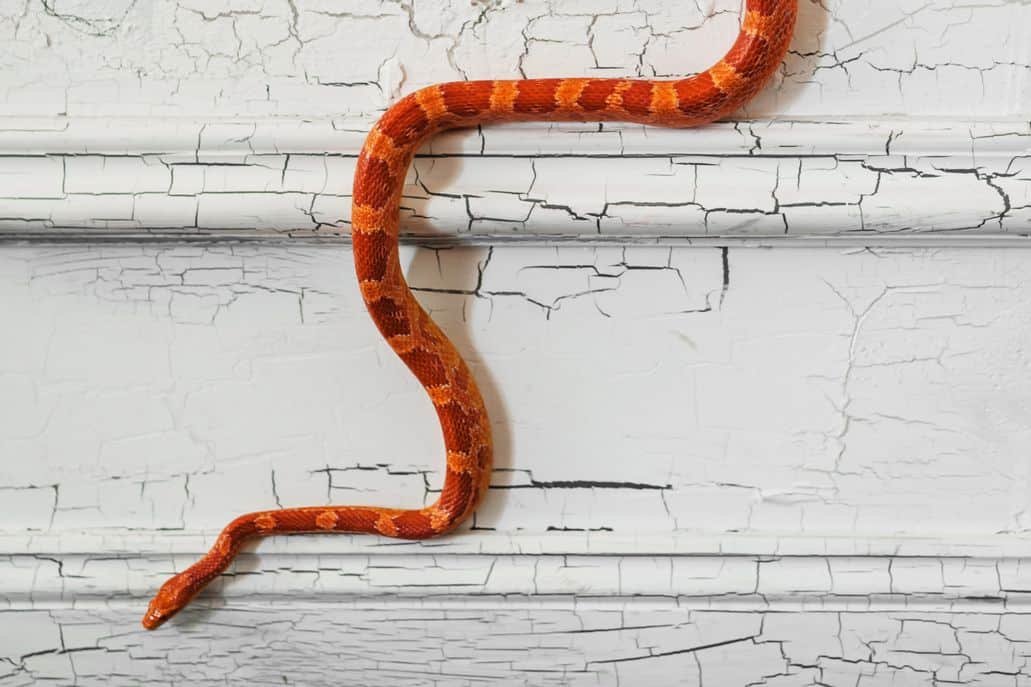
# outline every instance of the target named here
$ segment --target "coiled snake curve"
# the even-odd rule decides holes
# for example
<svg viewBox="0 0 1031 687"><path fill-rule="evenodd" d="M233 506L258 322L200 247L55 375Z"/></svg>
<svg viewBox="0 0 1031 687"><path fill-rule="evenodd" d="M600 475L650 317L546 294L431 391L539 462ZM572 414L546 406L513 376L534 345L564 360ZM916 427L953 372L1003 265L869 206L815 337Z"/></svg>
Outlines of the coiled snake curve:
<svg viewBox="0 0 1031 687"><path fill-rule="evenodd" d="M247 539L266 535L326 532L374 533L390 537L420 539L447 533L469 516L488 486L492 461L490 425L481 395L458 351L417 302L403 277L398 250L400 203L407 169L417 149L430 137L444 130L496 122L533 121L625 121L669 127L690 127L711 122L736 110L760 90L787 52L797 14L797 0L746 0L740 32L729 53L706 71L682 80L606 79L577 78L454 82L429 86L407 96L388 109L368 135L357 162L353 190L352 235L355 267L365 305L383 337L426 389L438 415L446 446L446 472L440 499L425 508L405 510L363 506L324 506L287 508L241 515L224 528L208 553L190 567L168 579L155 595L142 621L144 627L154 629L185 606L202 588L226 569Z"/></svg>

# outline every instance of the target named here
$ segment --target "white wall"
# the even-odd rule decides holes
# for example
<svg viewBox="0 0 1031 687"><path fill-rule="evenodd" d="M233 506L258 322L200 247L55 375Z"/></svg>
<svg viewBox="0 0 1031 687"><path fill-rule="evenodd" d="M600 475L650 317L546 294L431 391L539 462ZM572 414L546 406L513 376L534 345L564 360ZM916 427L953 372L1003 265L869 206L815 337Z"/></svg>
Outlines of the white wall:
<svg viewBox="0 0 1031 687"><path fill-rule="evenodd" d="M281 2L0 2L0 440L0 684L304 684L521 684L1020 685L1031 680L1031 505L1029 337L1031 196L1029 6L1007 3L802 2L798 35L782 75L737 121L684 133L630 126L522 125L451 134L430 144L409 176L406 265L420 296L470 360L491 410L499 455L490 493L474 520L450 538L418 544L348 536L279 538L260 543L181 618L152 634L137 625L148 596L167 575L194 560L229 518L248 509L327 503L423 504L440 482L442 442L424 394L376 334L357 297L346 240L353 162L365 130L397 95L437 80L557 75L680 75L718 57L736 29L738 3L605 0Z"/></svg>

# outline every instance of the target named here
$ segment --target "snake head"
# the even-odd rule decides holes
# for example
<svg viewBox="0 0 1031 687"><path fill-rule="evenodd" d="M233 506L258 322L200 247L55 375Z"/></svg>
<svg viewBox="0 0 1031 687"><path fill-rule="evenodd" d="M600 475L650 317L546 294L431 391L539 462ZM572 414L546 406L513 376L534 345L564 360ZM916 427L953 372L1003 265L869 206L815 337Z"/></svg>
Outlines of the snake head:
<svg viewBox="0 0 1031 687"><path fill-rule="evenodd" d="M172 614L165 611L156 603L156 600L152 600L141 622L142 626L147 630L151 630L155 629L164 623Z"/></svg>
<svg viewBox="0 0 1031 687"><path fill-rule="evenodd" d="M190 593L188 581L181 573L174 576L165 582L150 602L147 610L141 622L144 628L148 630L156 629L189 603L195 593Z"/></svg>

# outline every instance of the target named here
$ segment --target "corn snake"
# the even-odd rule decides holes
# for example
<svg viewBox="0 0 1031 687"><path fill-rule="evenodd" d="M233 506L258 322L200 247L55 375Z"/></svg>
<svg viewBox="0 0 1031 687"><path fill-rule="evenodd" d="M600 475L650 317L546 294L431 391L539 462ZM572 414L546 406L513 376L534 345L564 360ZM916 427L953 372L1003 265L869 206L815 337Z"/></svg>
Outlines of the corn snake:
<svg viewBox="0 0 1031 687"><path fill-rule="evenodd" d="M703 73L676 81L583 78L453 82L429 86L407 96L388 109L369 134L357 162L353 190L352 237L356 273L365 305L383 337L425 388L437 412L444 437L446 460L444 484L437 502L420 509L394 509L365 506L324 506L289 508L245 514L225 526L209 552L190 567L167 580L150 603L141 624L148 629L156 628L188 604L199 591L228 567L246 539L277 534L328 532L371 533L406 539L424 539L449 532L470 515L488 487L492 461L491 433L485 405L465 362L449 340L417 302L403 277L398 251L400 205L406 172L418 148L430 137L443 130L495 122L532 121L625 121L670 127L698 126L728 115L753 97L775 71L787 50L797 16L797 0L746 0L740 33L727 55Z"/></svg>

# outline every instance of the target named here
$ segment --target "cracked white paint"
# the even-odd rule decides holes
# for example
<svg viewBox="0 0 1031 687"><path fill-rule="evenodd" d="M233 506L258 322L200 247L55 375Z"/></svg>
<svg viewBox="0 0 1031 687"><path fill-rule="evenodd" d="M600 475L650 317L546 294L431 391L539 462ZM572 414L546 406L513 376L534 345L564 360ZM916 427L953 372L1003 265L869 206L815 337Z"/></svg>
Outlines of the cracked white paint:
<svg viewBox="0 0 1031 687"><path fill-rule="evenodd" d="M342 2L319 0L160 0L156 1L4 0L0 7L0 35L6 47L0 59L0 98L6 113L33 116L252 116L373 115L400 92L446 80L581 75L677 76L703 69L722 53L737 31L739 0L678 3L665 0L379 0ZM801 0L798 32L776 85L749 108L750 115L798 117L911 115L1022 116L1031 104L1026 86L1030 59L1027 35L1028 3L1002 0L979 2Z"/></svg>
<svg viewBox="0 0 1031 687"><path fill-rule="evenodd" d="M634 604L613 600L585 606L566 602L514 602L504 609L471 603L445 608L433 603L414 609L373 602L339 602L335 608L346 618L347 632L341 632L341 619L317 604L277 602L255 607L234 606L218 611L223 620L216 626L203 612L193 612L178 634L117 630L132 619L124 609L107 607L17 612L1 616L4 630L17 632L15 656L6 667L5 685L33 685L45 680L88 685L109 683L111 669L122 683L214 685L243 680L258 684L335 685L346 672L349 684L436 685L712 685L861 685L869 687L908 685L969 684L1006 687L1025 683L1030 634L1009 615L993 613L942 613L906 611L890 615L855 612L814 611L798 614L696 608L661 599Z"/></svg>
<svg viewBox="0 0 1031 687"><path fill-rule="evenodd" d="M401 94L431 83L470 78L571 75L672 77L697 71L721 54L737 29L739 0L680 3L657 0L552 0L309 2L294 0L107 2L5 0L0 5L0 116L0 233L23 236L90 229L112 235L189 234L347 234L353 161L370 124ZM1026 37L1031 5L997 0L981 3L802 1L797 38L774 84L740 115L751 121L682 133L596 125L497 127L450 135L429 145L410 176L405 202L405 231L417 235L666 237L955 232L1026 234L1031 226L1031 177L1028 172L1031 42Z"/></svg>
<svg viewBox="0 0 1031 687"><path fill-rule="evenodd" d="M931 249L830 250L661 247L517 247L406 250L404 262L421 298L466 352L484 386L498 439L498 464L485 505L464 532L443 541L386 545L376 537L310 537L267 541L163 638L135 632L136 613L162 578L195 558L230 514L249 509L327 502L423 503L440 482L440 438L422 393L380 341L361 308L344 248L306 244L90 245L9 243L0 254L0 286L17 334L0 339L0 445L5 513L0 564L0 622L29 629L5 632L3 685L49 678L89 684L112 672L154 680L152 657L174 645L214 651L209 623L231 624L255 673L311 684L283 647L304 642L296 627L327 621L364 656L389 639L436 648L472 615L492 626L482 640L428 668L442 684L462 684L466 672L537 684L520 660L498 673L489 646L524 652L506 623L520 617L527 649L550 635L550 623L618 622L658 606L677 619L660 622L643 645L635 623L610 627L612 645L564 644L562 658L596 682L637 678L659 684L668 662L719 653L745 677L778 674L841 685L866 674L870 685L941 677L986 685L999 670L1018 685L1024 660L1011 658L1031 612L1026 548L1030 390L1019 368L1027 327L1028 263L1026 251ZM724 647L719 630L694 627L708 613L769 629L785 622L776 652L747 633ZM849 621L862 627L844 634L856 649L806 657ZM987 628L935 654L937 627ZM410 613L429 614L428 628L457 623L443 635L408 628ZM378 660L367 675L420 683ZM189 680L222 680L232 668L213 665ZM374 638L357 631L393 617L398 624Z"/></svg>
<svg viewBox="0 0 1031 687"><path fill-rule="evenodd" d="M448 134L433 141L410 170L402 210L404 232L410 236L480 241L567 237L638 241L652 238L826 236L866 238L870 235L925 234L1025 235L1031 228L1031 130L1026 123L840 122L728 123L691 131L658 131L620 125L524 125ZM352 178L365 124L329 121L208 123L194 120L142 124L131 120L70 120L64 123L0 123L0 236L45 237L57 231L137 238L154 234L250 238L266 236L346 236L349 229Z"/></svg>
<svg viewBox="0 0 1031 687"><path fill-rule="evenodd" d="M499 456L491 496L474 523L487 539L554 530L665 535L680 531L766 537L967 538L1023 532L1028 526L1027 443L1029 382L1019 369L1029 321L1020 315L1031 298L1026 251L900 250L855 251L570 246L407 250L408 273L418 295L464 351L481 381L493 416ZM423 393L378 338L358 298L346 249L305 245L92 246L69 244L4 248L0 270L8 315L23 324L0 344L3 406L0 439L4 454L22 457L3 466L3 482L26 505L4 524L7 530L179 529L204 533L221 526L228 512L281 505L338 501L423 504L440 480L440 436Z"/></svg>
<svg viewBox="0 0 1031 687"><path fill-rule="evenodd" d="M402 94L443 79L554 76L679 76L707 66L737 31L738 0L371 0L367 2L300 0L0 0L0 322L0 684L341 684L454 685L472 684L873 686L956 684L1011 687L1031 683L1031 412L1027 366L1031 257L1020 245L1031 227L1029 3L999 0L975 3L802 1L798 36L775 84L732 122L676 133L622 125L519 125L445 134L420 152L405 189L404 232L421 240L476 246L405 250L404 263L420 297L470 360L492 412L499 456L485 505L456 536L420 544L348 536L275 538L252 548L195 606L158 634L137 629L145 599L167 575L194 560L228 518L243 510L323 503L425 504L440 484L441 439L425 396L376 334L358 299L347 247L304 239L347 234L354 158L372 121ZM852 244L848 250L785 247L783 236ZM140 239L205 238L187 246Z"/></svg>
<svg viewBox="0 0 1031 687"><path fill-rule="evenodd" d="M518 247L405 250L406 266L420 297L458 342L483 382L498 438L499 460L485 506L459 535L426 543L385 542L375 537L306 537L269 540L243 557L181 621L152 636L135 630L136 615L161 578L191 562L229 515L247 509L329 502L423 503L440 482L440 438L422 394L378 338L360 306L345 249L296 243L159 245L9 244L0 255L0 282L10 315L24 325L2 341L0 444L5 515L0 562L0 616L5 638L0 685L42 680L171 679L152 657L236 647L237 659L171 680L221 681L245 664L253 679L321 684L291 658L295 646L333 656L394 684L468 683L469 675L539 685L535 664L557 681L663 683L662 676L688 665L722 684L886 684L1022 684L1031 622L1027 545L1029 415L1027 378L1014 373L1027 340L1027 252L953 248L853 250L656 247ZM338 653L304 638L322 622ZM709 618L747 629L726 635ZM546 657L532 649L563 638ZM499 666L494 650L514 655Z"/></svg>

